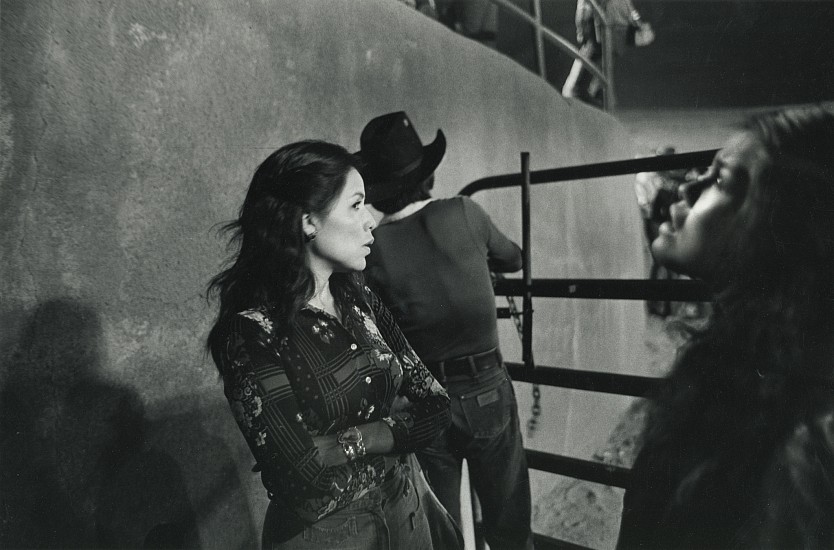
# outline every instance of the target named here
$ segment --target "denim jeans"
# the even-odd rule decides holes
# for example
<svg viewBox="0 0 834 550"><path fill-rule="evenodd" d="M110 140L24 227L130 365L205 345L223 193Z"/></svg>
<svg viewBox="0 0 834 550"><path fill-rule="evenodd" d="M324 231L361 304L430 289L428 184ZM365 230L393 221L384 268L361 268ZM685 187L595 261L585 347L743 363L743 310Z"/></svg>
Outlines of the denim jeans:
<svg viewBox="0 0 834 550"><path fill-rule="evenodd" d="M459 525L442 504L427 482L417 459L414 454L409 454L407 463L412 469L412 480L421 499L421 504L426 514L429 524L433 546L434 550L464 550L464 537Z"/></svg>
<svg viewBox="0 0 834 550"><path fill-rule="evenodd" d="M396 474L381 486L373 489L344 508L316 522L290 540L280 543L269 541L266 528L263 543L263 549L283 550L432 550L430 529L420 494L411 481L409 467L401 464ZM265 521L270 521L269 511Z"/></svg>
<svg viewBox="0 0 834 550"><path fill-rule="evenodd" d="M481 504L484 536L490 547L495 550L532 548L530 487L526 459L523 448L514 388L503 364L496 357L496 365L475 375L450 377L446 380L446 388L450 396L452 421L449 429L429 446L416 454L430 485L441 502L460 525L461 517L459 502L462 460L466 459L469 466L471 482Z"/></svg>

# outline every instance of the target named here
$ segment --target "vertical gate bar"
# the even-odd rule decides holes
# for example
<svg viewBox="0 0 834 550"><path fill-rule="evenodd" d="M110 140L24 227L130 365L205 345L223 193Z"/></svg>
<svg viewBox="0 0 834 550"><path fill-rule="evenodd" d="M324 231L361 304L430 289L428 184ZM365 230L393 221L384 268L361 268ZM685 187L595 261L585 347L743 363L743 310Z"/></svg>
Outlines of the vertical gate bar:
<svg viewBox="0 0 834 550"><path fill-rule="evenodd" d="M533 366L532 353L532 283L531 260L531 205L530 192L531 188L530 171L530 152L521 152L522 190L522 268L524 287L523 303L522 346L522 359L525 366L528 370L532 370Z"/></svg>
<svg viewBox="0 0 834 550"><path fill-rule="evenodd" d="M603 68L607 81L607 85L603 87L603 108L607 111L611 111L615 109L617 104L614 80L614 56L615 50L614 35L612 27L606 22L604 26L603 57Z"/></svg>
<svg viewBox="0 0 834 550"><path fill-rule="evenodd" d="M544 42L544 39L542 29L543 24L542 17L541 0L533 0L534 17L536 21L535 26L535 33L536 49L540 78L547 80L546 73Z"/></svg>

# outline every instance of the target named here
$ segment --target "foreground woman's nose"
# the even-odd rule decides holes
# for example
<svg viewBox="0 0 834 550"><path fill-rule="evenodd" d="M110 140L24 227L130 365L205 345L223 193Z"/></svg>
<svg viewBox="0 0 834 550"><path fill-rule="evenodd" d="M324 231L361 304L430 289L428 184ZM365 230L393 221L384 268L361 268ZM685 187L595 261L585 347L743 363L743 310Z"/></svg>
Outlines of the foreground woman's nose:
<svg viewBox="0 0 834 550"><path fill-rule="evenodd" d="M679 229L683 224L690 209L690 208L686 200L681 200L670 206L670 217L672 225L675 229Z"/></svg>
<svg viewBox="0 0 834 550"><path fill-rule="evenodd" d="M679 186L678 193L679 199L691 205L697 200L697 193L694 186L691 184L694 182L688 182Z"/></svg>
<svg viewBox="0 0 834 550"><path fill-rule="evenodd" d="M366 217L365 225L367 231L372 231L376 228L376 223L374 218L370 211L366 207L365 211Z"/></svg>

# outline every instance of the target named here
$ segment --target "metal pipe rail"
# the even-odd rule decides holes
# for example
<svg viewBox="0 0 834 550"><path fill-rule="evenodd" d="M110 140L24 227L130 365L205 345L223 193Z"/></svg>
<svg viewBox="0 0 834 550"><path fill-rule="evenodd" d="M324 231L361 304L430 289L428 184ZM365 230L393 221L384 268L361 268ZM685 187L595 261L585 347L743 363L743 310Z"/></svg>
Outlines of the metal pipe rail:
<svg viewBox="0 0 834 550"><path fill-rule="evenodd" d="M544 366L537 366L533 369L526 369L524 363L504 362L513 380L563 388L636 397L645 397L652 394L660 388L663 379L632 375Z"/></svg>
<svg viewBox="0 0 834 550"><path fill-rule="evenodd" d="M522 185L521 189L522 199L522 268L523 286L522 290L523 304L522 311L523 319L532 319L533 310L532 305L532 269L531 262L532 255L531 246L532 242L531 229L531 205L530 184L529 153L521 153ZM532 321L528 322L522 322L522 359L526 368L530 370L534 368L532 349Z"/></svg>
<svg viewBox="0 0 834 550"><path fill-rule="evenodd" d="M529 288L533 297L592 299L648 300L652 301L711 301L711 293L707 285L701 281L687 280L603 279L532 279ZM513 296L523 296L526 290L525 282L521 279L499 279L494 286L496 295Z"/></svg>
<svg viewBox="0 0 834 550"><path fill-rule="evenodd" d="M512 380L517 381L571 389L638 397L644 397L659 390L663 383L662 379L640 376L543 366L537 366L531 370L521 363L505 362ZM526 454L529 468L580 479L591 482L626 488L629 477L629 469L594 461L527 449Z"/></svg>
<svg viewBox="0 0 834 550"><path fill-rule="evenodd" d="M533 533L534 545L537 550L592 550L587 547L556 539L537 533Z"/></svg>
<svg viewBox="0 0 834 550"><path fill-rule="evenodd" d="M549 183L557 183L566 181L632 174L637 172L658 171L709 165L718 149L678 154L655 156L636 159L616 161L539 170L530 172L530 185ZM521 175L517 173L485 177L474 181L465 186L458 194L468 196L483 190L521 186Z"/></svg>
<svg viewBox="0 0 834 550"><path fill-rule="evenodd" d="M531 185L629 174L646 171L659 171L710 165L717 149L696 152L531 171L528 153L521 153L521 174L506 174L479 179L465 186L458 194L470 196L478 191L509 187L522 187L522 279L500 279L495 282L496 295L522 296L524 300L522 315L522 363L505 362L512 380L571 389L639 397L647 397L661 389L664 379L631 375L541 366L535 366L532 359L532 297L597 299L707 301L711 299L709 287L698 281L675 281L600 279L532 279L530 190ZM599 462L526 449L528 467L591 482L627 488L630 477L630 469ZM535 533L536 547L576 549L583 547ZM498 308L498 318L508 318L511 312L508 308Z"/></svg>
<svg viewBox="0 0 834 550"><path fill-rule="evenodd" d="M595 17L600 21L604 30L603 36L599 37L603 51L601 68L583 54L568 40L544 25L542 21L542 13L541 0L532 0L533 16L509 0L489 0L494 4L502 8L532 26L534 30L536 56L539 74L543 79L547 80L547 75L545 59L544 38L548 39L551 43L574 59L578 61L600 81L604 89L604 110L613 110L616 106L616 101L614 85L614 49L612 29L607 15L600 5L597 0L588 0L595 13Z"/></svg>
<svg viewBox="0 0 834 550"><path fill-rule="evenodd" d="M526 453L528 467L538 470L615 487L626 488L630 473L628 468L542 452L528 449Z"/></svg>
<svg viewBox="0 0 834 550"><path fill-rule="evenodd" d="M547 38L550 42L573 58L578 60L608 88L610 82L606 74L589 59L584 55L569 41L542 24L540 6L534 4L535 17L530 15L525 11L508 0L489 0L493 3L533 26L536 32L537 40L537 60L542 78L546 77L544 70L544 55L541 37ZM596 4L595 9L600 8Z"/></svg>

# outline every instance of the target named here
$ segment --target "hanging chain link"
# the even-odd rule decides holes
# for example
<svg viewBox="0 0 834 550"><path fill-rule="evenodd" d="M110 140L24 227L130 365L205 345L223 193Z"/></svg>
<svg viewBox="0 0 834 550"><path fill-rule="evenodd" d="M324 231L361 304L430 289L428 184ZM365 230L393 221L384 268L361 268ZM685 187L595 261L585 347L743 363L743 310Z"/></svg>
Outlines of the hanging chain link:
<svg viewBox="0 0 834 550"><path fill-rule="evenodd" d="M538 384L532 383L532 393L533 403L531 407L531 415L527 422L527 434L528 438L533 436L538 426L539 418L541 414L541 390ZM523 342L523 325L522 316L516 304L514 297L509 295L504 297L506 298L509 312L514 323L520 340ZM500 274L496 273L492 273L493 287L497 281L505 278ZM531 364L533 363L531 349Z"/></svg>

